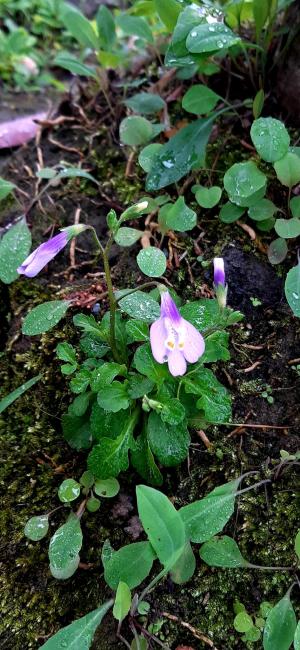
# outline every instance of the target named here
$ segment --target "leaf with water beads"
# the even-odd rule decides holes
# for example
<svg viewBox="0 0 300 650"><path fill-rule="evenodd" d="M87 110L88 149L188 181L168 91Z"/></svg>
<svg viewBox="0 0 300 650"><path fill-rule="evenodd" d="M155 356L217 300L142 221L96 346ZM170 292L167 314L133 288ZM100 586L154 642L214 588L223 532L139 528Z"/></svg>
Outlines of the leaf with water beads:
<svg viewBox="0 0 300 650"><path fill-rule="evenodd" d="M137 291L127 296L126 296L119 301L119 308L127 314L133 318L138 319L142 321L147 323L151 323L160 317L160 308L158 302L153 298L149 295L140 291Z"/></svg>
<svg viewBox="0 0 300 650"><path fill-rule="evenodd" d="M249 161L244 163L236 163L228 169L224 176L224 185L225 189L228 194L230 201L242 207L249 207L253 205L264 196L267 182L267 178L257 167L253 161Z"/></svg>
<svg viewBox="0 0 300 650"><path fill-rule="evenodd" d="M225 535L221 537L215 537L204 543L199 552L202 560L210 566L228 568L247 567L251 566L248 561L244 559L235 541L228 536Z"/></svg>
<svg viewBox="0 0 300 650"><path fill-rule="evenodd" d="M44 538L47 534L49 529L49 524L48 515L38 515L40 516L35 516L29 519L26 524L24 529L24 533L26 537L33 541L39 541Z"/></svg>
<svg viewBox="0 0 300 650"><path fill-rule="evenodd" d="M0 242L0 280L6 284L10 284L19 277L17 270L29 253L31 245L31 233L24 218L11 227L3 236Z"/></svg>
<svg viewBox="0 0 300 650"><path fill-rule="evenodd" d="M22 327L22 333L31 336L41 334L49 330L57 324L65 315L71 303L70 301L65 300L48 301L32 309L25 317Z"/></svg>
<svg viewBox="0 0 300 650"><path fill-rule="evenodd" d="M263 641L264 650L289 650L290 647L293 641L297 623L295 614L288 592L270 611L267 618L264 630Z"/></svg>
<svg viewBox="0 0 300 650"><path fill-rule="evenodd" d="M300 317L300 263L295 267L294 267L288 272L285 283L285 294L287 301L295 316Z"/></svg>
<svg viewBox="0 0 300 650"><path fill-rule="evenodd" d="M233 32L223 23L217 23L213 24L203 23L192 29L188 35L186 41L186 45L189 52L196 53L207 53L216 52L219 50L226 49L241 42L240 37Z"/></svg>
<svg viewBox="0 0 300 650"><path fill-rule="evenodd" d="M66 627L60 630L44 644L41 646L40 650L88 650L90 647L96 630L106 613L113 606L113 600L110 600L97 609L91 612L85 616L73 622Z"/></svg>
<svg viewBox="0 0 300 650"><path fill-rule="evenodd" d="M253 122L250 133L252 141L257 151L262 159L268 162L275 162L281 159L288 152L290 141L290 137L288 132L283 123L279 120L269 117L267 118L259 118Z"/></svg>
<svg viewBox="0 0 300 650"><path fill-rule="evenodd" d="M73 574L76 569L76 560L82 545L82 533L79 519L72 513L66 523L59 527L50 540L49 549L50 570L53 566L54 571L62 572L62 578L65 579L65 572L68 572L69 566L75 564Z"/></svg>
<svg viewBox="0 0 300 650"><path fill-rule="evenodd" d="M67 503L77 499L80 494L81 489L79 483L73 479L65 479L59 487L58 494L60 501L64 503Z"/></svg>
<svg viewBox="0 0 300 650"><path fill-rule="evenodd" d="M160 249L151 246L141 250L137 256L137 262L140 269L144 274L150 277L160 277L165 272L166 268L166 258L164 254Z"/></svg>

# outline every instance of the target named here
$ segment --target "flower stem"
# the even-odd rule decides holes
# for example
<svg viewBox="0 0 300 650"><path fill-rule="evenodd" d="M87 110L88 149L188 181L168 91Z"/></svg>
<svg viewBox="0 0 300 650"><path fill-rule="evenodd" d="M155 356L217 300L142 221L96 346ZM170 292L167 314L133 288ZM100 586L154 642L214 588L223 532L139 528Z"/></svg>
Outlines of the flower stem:
<svg viewBox="0 0 300 650"><path fill-rule="evenodd" d="M117 347L115 334L116 314L117 303L114 294L111 276L110 266L108 257L111 246L113 241L113 237L110 237L105 247L103 247L98 237L94 228L90 227L93 234L93 237L97 247L100 251L102 256L107 287L110 310L110 332L109 336L110 340L110 345L112 350L113 356L115 361L120 363L122 360L119 354Z"/></svg>

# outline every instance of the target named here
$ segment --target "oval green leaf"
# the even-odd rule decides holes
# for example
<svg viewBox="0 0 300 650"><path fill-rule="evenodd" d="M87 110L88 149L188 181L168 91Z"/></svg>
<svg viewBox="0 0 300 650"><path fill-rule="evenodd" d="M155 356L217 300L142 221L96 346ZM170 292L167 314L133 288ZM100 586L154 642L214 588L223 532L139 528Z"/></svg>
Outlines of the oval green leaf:
<svg viewBox="0 0 300 650"><path fill-rule="evenodd" d="M272 608L267 617L263 637L263 646L264 650L289 650L294 638L297 623L294 610L288 594L282 599Z"/></svg>
<svg viewBox="0 0 300 650"><path fill-rule="evenodd" d="M48 515L38 515L40 516L35 516L29 519L26 524L24 529L24 533L26 537L33 541L38 541L42 539L47 535L49 528L49 524Z"/></svg>
<svg viewBox="0 0 300 650"><path fill-rule="evenodd" d="M60 301L49 301L37 306L28 313L24 320L22 327L22 333L31 336L41 334L49 330L57 324L65 315L71 303L65 300Z"/></svg>
<svg viewBox="0 0 300 650"><path fill-rule="evenodd" d="M281 159L288 151L290 143L290 136L284 124L279 120L269 117L267 118L260 118L255 120L252 125L250 133L252 141L260 157L267 162L275 162Z"/></svg>
<svg viewBox="0 0 300 650"><path fill-rule="evenodd" d="M290 188L292 188L295 184L300 182L300 158L296 153L288 152L285 156L278 161L274 163L274 167L276 172L277 177L282 184Z"/></svg>
<svg viewBox="0 0 300 650"><path fill-rule="evenodd" d="M182 107L188 112L198 115L203 115L209 112L214 109L216 105L221 98L217 94L204 84L195 84L184 94L182 101Z"/></svg>
<svg viewBox="0 0 300 650"><path fill-rule="evenodd" d="M59 487L58 492L58 496L61 502L66 503L70 502L78 498L80 494L81 488L79 483L73 479L65 479Z"/></svg>
<svg viewBox="0 0 300 650"><path fill-rule="evenodd" d="M164 254L160 249L151 246L141 250L137 256L137 262L140 269L144 274L150 277L159 277L163 275L166 269L166 258Z"/></svg>
<svg viewBox="0 0 300 650"><path fill-rule="evenodd" d="M153 130L151 122L145 118L140 116L131 116L122 120L120 127L120 139L122 143L133 147L143 145L150 141L153 136Z"/></svg>
<svg viewBox="0 0 300 650"><path fill-rule="evenodd" d="M17 271L17 269L27 257L31 246L31 233L24 218L14 225L5 233L0 241L0 280L6 284L10 284L15 280L20 277Z"/></svg>
<svg viewBox="0 0 300 650"><path fill-rule="evenodd" d="M231 201L239 206L246 207L254 205L258 200L262 198L265 192L267 180L266 176L259 170L253 161L249 161L244 163L236 163L224 174L224 186Z"/></svg>
<svg viewBox="0 0 300 650"><path fill-rule="evenodd" d="M104 573L105 580L112 589L116 590L120 581L125 582L131 590L137 587L149 574L151 570L155 556L151 543L147 542L139 542L127 545L114 552L109 560L105 562Z"/></svg>
<svg viewBox="0 0 300 650"><path fill-rule="evenodd" d="M279 237L272 242L268 248L267 252L269 261L273 265L280 264L286 257L288 251L288 247L286 242L284 238Z"/></svg>
<svg viewBox="0 0 300 650"><path fill-rule="evenodd" d="M293 217L289 219L276 219L274 227L276 232L281 238L288 239L298 237L300 234L300 219Z"/></svg>
<svg viewBox="0 0 300 650"><path fill-rule="evenodd" d="M120 485L117 479L113 477L106 479L97 479L94 486L94 490L97 495L102 497L111 498L117 495L120 489Z"/></svg>
<svg viewBox="0 0 300 650"><path fill-rule="evenodd" d="M202 560L210 566L229 568L245 567L249 567L249 562L244 559L235 541L230 537L225 535L221 537L215 537L203 544L199 552Z"/></svg>
<svg viewBox="0 0 300 650"><path fill-rule="evenodd" d="M294 267L288 272L285 283L285 294L287 301L295 316L300 317L300 263L295 267Z"/></svg>

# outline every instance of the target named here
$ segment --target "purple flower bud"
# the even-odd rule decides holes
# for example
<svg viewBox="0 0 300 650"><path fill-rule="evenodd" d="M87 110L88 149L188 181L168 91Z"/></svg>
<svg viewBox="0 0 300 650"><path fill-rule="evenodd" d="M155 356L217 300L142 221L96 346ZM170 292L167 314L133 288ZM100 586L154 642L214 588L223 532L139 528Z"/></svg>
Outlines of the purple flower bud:
<svg viewBox="0 0 300 650"><path fill-rule="evenodd" d="M26 258L17 271L20 275L24 274L28 277L34 277L64 248L73 237L81 233L87 227L83 224L79 224L65 228L57 235L42 244Z"/></svg>
<svg viewBox="0 0 300 650"><path fill-rule="evenodd" d="M224 288L226 283L225 280L224 260L225 259L216 257L213 261L214 265L214 281L215 287L218 287L218 285L222 285Z"/></svg>
<svg viewBox="0 0 300 650"><path fill-rule="evenodd" d="M213 262L214 264L214 284L217 300L220 308L223 309L226 307L227 301L227 291L228 287L227 287L225 278L224 259L222 258L214 258Z"/></svg>
<svg viewBox="0 0 300 650"><path fill-rule="evenodd" d="M204 352L205 348L205 343L202 336L195 327L181 316L174 301L172 299L168 291L163 291L161 298L161 311L160 318L151 325L150 332L150 341L153 357L159 363L168 362L169 371L174 376L180 376L185 374L187 367L187 362L192 363L197 362Z"/></svg>

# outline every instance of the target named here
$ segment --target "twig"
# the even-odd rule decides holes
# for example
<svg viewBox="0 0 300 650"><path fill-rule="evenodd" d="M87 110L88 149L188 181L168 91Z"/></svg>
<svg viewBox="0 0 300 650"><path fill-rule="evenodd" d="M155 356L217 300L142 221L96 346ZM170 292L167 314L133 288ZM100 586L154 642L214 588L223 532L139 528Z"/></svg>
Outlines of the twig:
<svg viewBox="0 0 300 650"><path fill-rule="evenodd" d="M256 234L253 228L252 228L246 224L241 222L240 220L237 220L236 223L238 225L248 234L253 242L256 238Z"/></svg>
<svg viewBox="0 0 300 650"><path fill-rule="evenodd" d="M199 430L196 432L204 444L207 449L209 450L213 448L213 444L211 443L203 430Z"/></svg>
<svg viewBox="0 0 300 650"><path fill-rule="evenodd" d="M201 632L188 623L184 621L183 621L176 616L168 613L166 612L162 612L162 616L163 616L175 622L180 624L183 627L189 630L195 638L201 640L213 650L217 650L217 649L213 642L206 636Z"/></svg>

